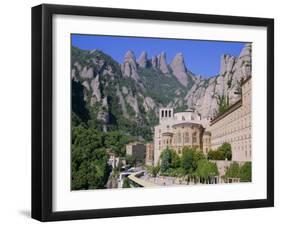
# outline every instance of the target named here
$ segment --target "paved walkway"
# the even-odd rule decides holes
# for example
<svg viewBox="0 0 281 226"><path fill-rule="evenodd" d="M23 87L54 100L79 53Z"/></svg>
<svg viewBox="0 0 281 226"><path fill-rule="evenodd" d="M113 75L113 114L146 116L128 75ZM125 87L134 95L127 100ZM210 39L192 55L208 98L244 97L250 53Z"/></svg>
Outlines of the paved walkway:
<svg viewBox="0 0 281 226"><path fill-rule="evenodd" d="M137 173L132 173L132 174L128 176L128 178L138 184L143 187L151 187L160 186L152 182L146 180L140 179L142 178L136 177L141 173L139 172L135 172Z"/></svg>
<svg viewBox="0 0 281 226"><path fill-rule="evenodd" d="M159 186L165 186L182 185L187 185L187 182L184 180L178 178L172 177L166 177L162 176L156 177L150 177L149 175L145 175L140 178L143 179L143 180L151 182L158 185ZM188 183L191 184L193 183Z"/></svg>
<svg viewBox="0 0 281 226"><path fill-rule="evenodd" d="M164 176L153 177L149 176L147 172L144 170L142 171L140 171L133 173L127 177L131 180L143 187L147 187L164 186L172 186L176 185L177 186L181 186L194 185L194 182L191 182L187 183L187 181L179 178L174 177Z"/></svg>

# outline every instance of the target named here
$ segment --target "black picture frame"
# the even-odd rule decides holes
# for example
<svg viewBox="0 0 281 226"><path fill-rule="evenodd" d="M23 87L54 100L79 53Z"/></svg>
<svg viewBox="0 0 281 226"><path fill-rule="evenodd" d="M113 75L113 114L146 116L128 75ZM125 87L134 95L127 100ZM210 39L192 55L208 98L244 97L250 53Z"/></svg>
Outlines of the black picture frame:
<svg viewBox="0 0 281 226"><path fill-rule="evenodd" d="M222 210L265 207L270 207L274 206L274 20L266 18L240 17L234 16L208 15L171 12L151 11L124 9L58 5L43 4L32 8L32 218L43 221L71 220L75 219L98 218L117 217L141 215L162 214L201 211ZM229 25L242 25L266 27L267 31L267 198L254 200L217 202L186 204L177 204L153 206L102 209L84 210L79 210L56 212L52 210L52 111L52 80L52 19L55 14L91 16L118 18L143 19L153 20L207 23Z"/></svg>

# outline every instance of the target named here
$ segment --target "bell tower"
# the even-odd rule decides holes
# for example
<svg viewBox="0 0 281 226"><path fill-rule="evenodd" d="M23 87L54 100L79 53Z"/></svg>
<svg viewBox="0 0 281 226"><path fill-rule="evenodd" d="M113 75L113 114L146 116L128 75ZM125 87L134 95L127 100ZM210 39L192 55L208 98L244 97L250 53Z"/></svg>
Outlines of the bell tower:
<svg viewBox="0 0 281 226"><path fill-rule="evenodd" d="M174 117L173 108L160 108L159 111L159 121L160 123L167 120L172 118Z"/></svg>

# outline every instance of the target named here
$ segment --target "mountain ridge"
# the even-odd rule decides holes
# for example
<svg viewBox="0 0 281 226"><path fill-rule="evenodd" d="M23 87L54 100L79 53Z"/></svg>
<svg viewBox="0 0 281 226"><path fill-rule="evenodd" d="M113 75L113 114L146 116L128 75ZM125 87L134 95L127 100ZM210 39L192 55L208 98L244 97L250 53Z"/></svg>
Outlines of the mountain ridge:
<svg viewBox="0 0 281 226"><path fill-rule="evenodd" d="M86 51L72 46L71 73L72 79L74 83L79 83L83 88L83 99L90 115L87 123L104 131L118 129L122 129L132 135L141 137L150 140L153 126L157 123L159 107L174 107L176 112L192 108L200 113L202 117L214 117L218 112L219 106L218 97L224 96L228 98L230 104L239 99L239 91L241 79L251 75L251 44L246 44L239 56L235 57L225 53L221 57L221 64L219 74L209 78L205 78L191 72L186 65L183 54L179 53L175 55L171 63L167 63L165 51L149 59L146 51L143 51L137 59L132 50L126 51L123 63L119 64L110 56L99 50ZM141 132L135 131L131 134L130 126L137 126ZM143 137L146 131L148 137Z"/></svg>

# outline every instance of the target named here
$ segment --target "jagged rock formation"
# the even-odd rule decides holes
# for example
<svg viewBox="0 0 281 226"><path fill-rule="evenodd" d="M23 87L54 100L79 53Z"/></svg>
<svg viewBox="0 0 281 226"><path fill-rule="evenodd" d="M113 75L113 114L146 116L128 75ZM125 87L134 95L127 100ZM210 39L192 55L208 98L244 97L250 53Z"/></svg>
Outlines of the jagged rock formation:
<svg viewBox="0 0 281 226"><path fill-rule="evenodd" d="M199 83L195 83L190 90L185 98L187 105L192 107L200 112L203 117L213 116L217 114L218 105L217 100L217 96L221 96L223 95L229 98L230 105L232 104L240 98L239 89L241 85L240 83L242 78L245 78L251 75L251 44L246 44L238 57L231 56L227 54L222 55L221 60L221 65L220 74L209 79L201 79Z"/></svg>
<svg viewBox="0 0 281 226"><path fill-rule="evenodd" d="M152 64L153 68L157 68L158 66L158 60L156 56L153 56L151 62L152 60Z"/></svg>
<svg viewBox="0 0 281 226"><path fill-rule="evenodd" d="M148 65L147 52L145 51L143 51L140 56L137 62L138 62L138 65L143 68L146 68Z"/></svg>
<svg viewBox="0 0 281 226"><path fill-rule="evenodd" d="M92 80L90 85L91 85L92 94L91 101L91 105L92 105L96 102L100 102L101 100L100 84L99 79L99 75L98 75L93 79Z"/></svg>
<svg viewBox="0 0 281 226"><path fill-rule="evenodd" d="M180 83L186 87L188 84L188 79L187 70L185 65L184 58L182 53L178 53L174 58L171 64L172 65L170 65L174 75Z"/></svg>
<svg viewBox="0 0 281 226"><path fill-rule="evenodd" d="M159 69L163 74L167 75L169 72L169 67L167 63L166 57L166 53L165 52L161 52L161 54L152 57L151 62L152 67L155 68Z"/></svg>
<svg viewBox="0 0 281 226"><path fill-rule="evenodd" d="M89 67L85 66L82 71L80 75L81 77L86 79L87 78L93 78L93 69L91 68L87 68Z"/></svg>
<svg viewBox="0 0 281 226"><path fill-rule="evenodd" d="M124 76L133 78L135 81L139 80L139 76L137 72L137 65L135 56L133 51L128 51L125 55L124 63L121 67L122 72Z"/></svg>
<svg viewBox="0 0 281 226"><path fill-rule="evenodd" d="M158 63L159 69L160 69L162 73L167 74L169 71L168 66L166 60L166 54L167 53L163 52L156 58L158 59Z"/></svg>

